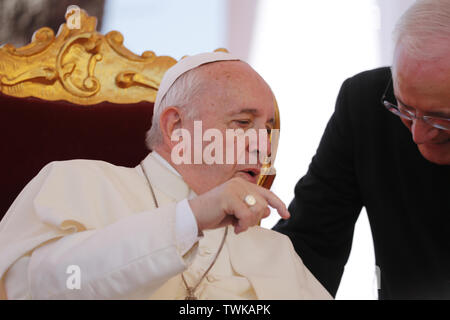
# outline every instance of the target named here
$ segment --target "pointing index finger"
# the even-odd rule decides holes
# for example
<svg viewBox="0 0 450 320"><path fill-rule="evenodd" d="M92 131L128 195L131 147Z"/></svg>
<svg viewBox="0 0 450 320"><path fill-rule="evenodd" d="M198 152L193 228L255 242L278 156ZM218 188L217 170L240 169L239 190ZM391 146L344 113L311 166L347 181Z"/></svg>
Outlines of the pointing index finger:
<svg viewBox="0 0 450 320"><path fill-rule="evenodd" d="M282 200L271 191L266 189L262 187L258 187L258 190L262 196L266 199L268 203L271 207L276 209L281 217L284 219L288 219L290 216L290 214L286 207L286 206Z"/></svg>

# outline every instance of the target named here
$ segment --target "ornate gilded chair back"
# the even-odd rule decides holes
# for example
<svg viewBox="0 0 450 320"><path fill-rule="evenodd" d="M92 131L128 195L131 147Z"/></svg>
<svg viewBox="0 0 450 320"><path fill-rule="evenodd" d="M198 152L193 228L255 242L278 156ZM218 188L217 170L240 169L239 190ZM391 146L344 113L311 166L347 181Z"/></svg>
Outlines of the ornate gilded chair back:
<svg viewBox="0 0 450 320"><path fill-rule="evenodd" d="M151 51L146 51L140 56L133 53L123 46L123 37L118 31L111 31L104 36L96 31L96 18L88 16L84 10L77 11L73 10L66 14L67 23L63 24L56 37L52 29L45 27L40 29L34 33L31 43L19 49L7 44L0 48L0 91L7 95L17 97L34 97L50 101L63 100L80 105L92 105L106 101L119 104L137 103L143 101L154 102L160 81L166 70L176 63L175 59L165 56L158 57ZM78 22L74 28L74 23L69 23L75 14L79 14Z"/></svg>

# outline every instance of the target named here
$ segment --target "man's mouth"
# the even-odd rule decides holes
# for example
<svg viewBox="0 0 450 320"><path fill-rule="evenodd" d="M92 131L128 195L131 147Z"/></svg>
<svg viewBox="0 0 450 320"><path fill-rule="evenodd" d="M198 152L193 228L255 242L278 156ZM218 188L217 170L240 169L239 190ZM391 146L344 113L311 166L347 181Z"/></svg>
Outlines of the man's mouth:
<svg viewBox="0 0 450 320"><path fill-rule="evenodd" d="M248 169L241 170L237 173L242 173L243 176L248 180L253 183L257 183L258 178L260 174L260 169L258 168L246 168Z"/></svg>
<svg viewBox="0 0 450 320"><path fill-rule="evenodd" d="M422 143L422 145L438 146L444 145L445 144L450 143L450 139L446 139L446 140L436 142Z"/></svg>
<svg viewBox="0 0 450 320"><path fill-rule="evenodd" d="M441 142L436 143L438 144L445 144L450 143L450 139L448 139Z"/></svg>

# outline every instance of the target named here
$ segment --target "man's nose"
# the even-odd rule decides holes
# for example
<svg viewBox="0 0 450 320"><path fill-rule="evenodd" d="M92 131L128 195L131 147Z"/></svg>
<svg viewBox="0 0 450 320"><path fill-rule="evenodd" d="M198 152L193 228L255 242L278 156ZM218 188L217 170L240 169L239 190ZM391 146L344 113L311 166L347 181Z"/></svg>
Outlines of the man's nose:
<svg viewBox="0 0 450 320"><path fill-rule="evenodd" d="M439 133L439 129L435 128L427 123L421 119L414 119L411 128L411 130L414 142L417 144L421 144L429 142L435 138Z"/></svg>
<svg viewBox="0 0 450 320"><path fill-rule="evenodd" d="M267 138L263 139L263 138L259 136L256 144L252 144L250 143L249 146L249 151L250 153L254 152L258 154L258 156L266 157L264 156L270 157L271 155L271 147L270 134L267 134ZM253 149L252 146L252 145L253 145Z"/></svg>

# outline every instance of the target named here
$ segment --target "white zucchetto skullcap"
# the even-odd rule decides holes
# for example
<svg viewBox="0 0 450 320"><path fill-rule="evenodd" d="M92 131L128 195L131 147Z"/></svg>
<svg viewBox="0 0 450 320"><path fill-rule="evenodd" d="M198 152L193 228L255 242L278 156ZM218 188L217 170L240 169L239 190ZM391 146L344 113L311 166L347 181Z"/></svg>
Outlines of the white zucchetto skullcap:
<svg viewBox="0 0 450 320"><path fill-rule="evenodd" d="M179 61L173 66L166 71L160 84L159 90L158 90L154 107L154 112L159 109L162 100L170 88L173 84L180 76L189 71L204 64L220 61L229 61L242 60L239 58L229 53L223 52L212 52L210 53L203 53L191 56L187 56Z"/></svg>

